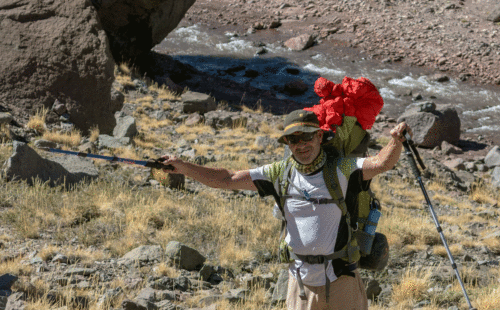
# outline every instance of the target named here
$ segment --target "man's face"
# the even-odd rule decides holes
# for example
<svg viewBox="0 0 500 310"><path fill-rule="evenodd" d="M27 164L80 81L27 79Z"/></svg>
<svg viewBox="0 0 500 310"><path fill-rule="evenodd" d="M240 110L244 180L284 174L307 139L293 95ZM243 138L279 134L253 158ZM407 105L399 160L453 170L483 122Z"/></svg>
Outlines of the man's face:
<svg viewBox="0 0 500 310"><path fill-rule="evenodd" d="M300 163L306 165L312 163L320 153L321 144L323 133L321 130L312 133L296 132L291 135L285 137L285 140L289 147L295 159Z"/></svg>

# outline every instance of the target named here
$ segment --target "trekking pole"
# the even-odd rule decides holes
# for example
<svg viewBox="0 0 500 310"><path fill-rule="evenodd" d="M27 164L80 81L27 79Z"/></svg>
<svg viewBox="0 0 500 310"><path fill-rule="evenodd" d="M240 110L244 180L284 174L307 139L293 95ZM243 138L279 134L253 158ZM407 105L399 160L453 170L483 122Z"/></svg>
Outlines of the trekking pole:
<svg viewBox="0 0 500 310"><path fill-rule="evenodd" d="M414 155L416 156L419 163L424 170L425 168L423 162L419 155L417 150L413 143L409 134L408 134L405 129L404 133L406 140L402 143L405 149L405 153L407 156L412 170L419 183L427 203L435 224L442 241L446 250L452 266L459 281L460 285L469 307L469 310L478 310L473 307L471 303L459 273L455 262L449 248L441 227L438 221L437 217L423 183L422 181L420 172L418 168L415 160Z"/></svg>
<svg viewBox="0 0 500 310"><path fill-rule="evenodd" d="M106 156L88 153L69 151L59 149L51 148L45 148L41 147L40 149L55 153L60 153L68 155L75 155L81 157L86 157L91 158L102 159L107 160L113 162L120 162L130 164L135 164L157 169L164 169L173 170L173 165L163 165L160 160L160 159L144 161L118 157L114 156Z"/></svg>

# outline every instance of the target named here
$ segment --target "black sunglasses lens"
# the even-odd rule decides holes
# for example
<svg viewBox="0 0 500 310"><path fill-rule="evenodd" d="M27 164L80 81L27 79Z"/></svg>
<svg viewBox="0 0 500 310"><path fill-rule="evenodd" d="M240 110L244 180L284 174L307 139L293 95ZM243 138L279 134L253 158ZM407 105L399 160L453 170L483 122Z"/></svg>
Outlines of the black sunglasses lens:
<svg viewBox="0 0 500 310"><path fill-rule="evenodd" d="M287 136L287 140L289 144L297 144L301 141L307 142L312 140L314 138L315 132L311 133L304 133L300 135L291 135Z"/></svg>

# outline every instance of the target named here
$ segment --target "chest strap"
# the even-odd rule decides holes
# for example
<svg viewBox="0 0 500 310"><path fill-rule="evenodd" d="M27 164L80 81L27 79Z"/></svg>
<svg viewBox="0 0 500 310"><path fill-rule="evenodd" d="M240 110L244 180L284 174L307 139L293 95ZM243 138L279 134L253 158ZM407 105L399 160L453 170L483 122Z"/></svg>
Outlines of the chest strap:
<svg viewBox="0 0 500 310"><path fill-rule="evenodd" d="M339 200L327 198L314 198L310 197L308 198L298 195L286 195L283 197L285 200L291 198L299 200L306 201L310 202L314 204L331 204L333 203L338 204L339 202Z"/></svg>

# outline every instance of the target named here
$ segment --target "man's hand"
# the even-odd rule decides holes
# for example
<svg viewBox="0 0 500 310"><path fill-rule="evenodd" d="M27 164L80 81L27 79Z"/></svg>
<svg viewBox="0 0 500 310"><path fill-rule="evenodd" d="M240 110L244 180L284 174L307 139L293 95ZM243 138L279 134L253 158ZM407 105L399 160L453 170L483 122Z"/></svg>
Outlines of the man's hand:
<svg viewBox="0 0 500 310"><path fill-rule="evenodd" d="M406 139L404 135L405 130L411 136L409 137L413 137L413 134L411 128L404 122L402 122L392 129L390 132L391 135L394 140L400 143L404 142Z"/></svg>
<svg viewBox="0 0 500 310"><path fill-rule="evenodd" d="M166 167L162 169L164 171L162 172L177 174L183 174L179 168L184 164L184 161L174 156L166 155L164 155L160 157L160 162L165 166L170 165L171 167L166 168Z"/></svg>

